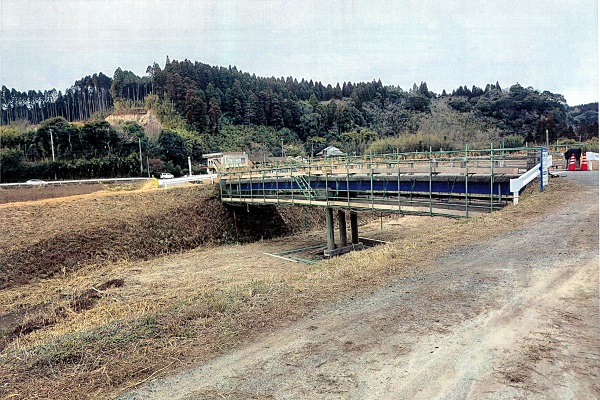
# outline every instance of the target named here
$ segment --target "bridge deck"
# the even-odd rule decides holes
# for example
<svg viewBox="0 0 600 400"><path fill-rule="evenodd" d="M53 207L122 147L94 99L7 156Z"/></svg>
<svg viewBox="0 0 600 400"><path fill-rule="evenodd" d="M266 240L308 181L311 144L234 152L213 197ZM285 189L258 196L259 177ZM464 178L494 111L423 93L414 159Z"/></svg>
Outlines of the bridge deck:
<svg viewBox="0 0 600 400"><path fill-rule="evenodd" d="M221 201L228 203L266 204L289 204L393 212L412 214L443 215L453 217L466 217L471 212L491 212L503 207L514 196L510 191L510 179L520 176L536 163L535 154L527 153L512 156L492 154L469 157L446 158L438 157L403 159L399 157L367 157L360 159L343 159L272 166L260 168L231 170L220 174Z"/></svg>

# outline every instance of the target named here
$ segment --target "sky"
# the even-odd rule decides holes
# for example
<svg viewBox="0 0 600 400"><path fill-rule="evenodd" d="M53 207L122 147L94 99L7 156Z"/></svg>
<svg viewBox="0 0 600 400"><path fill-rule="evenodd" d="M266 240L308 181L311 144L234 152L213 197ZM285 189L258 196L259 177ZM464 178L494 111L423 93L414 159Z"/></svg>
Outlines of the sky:
<svg viewBox="0 0 600 400"><path fill-rule="evenodd" d="M190 60L218 66L235 66L240 70L267 77L292 77L330 84L378 80L407 90L424 80L433 92L451 91L463 85L484 87L497 81L504 88L517 84L564 95L569 105L598 101L598 1L591 0L267 0L0 0L0 84L20 91L57 89L63 91L84 76L100 72L112 77L117 66L144 77L148 66L156 62L163 68L167 56L172 60Z"/></svg>

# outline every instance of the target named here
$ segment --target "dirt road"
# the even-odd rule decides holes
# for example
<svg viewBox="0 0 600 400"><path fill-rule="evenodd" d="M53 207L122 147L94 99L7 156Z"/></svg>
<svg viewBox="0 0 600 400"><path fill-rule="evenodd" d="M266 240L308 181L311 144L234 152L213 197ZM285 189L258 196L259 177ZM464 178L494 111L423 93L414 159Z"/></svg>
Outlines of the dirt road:
<svg viewBox="0 0 600 400"><path fill-rule="evenodd" d="M215 399L219 398L250 399L465 399L600 399L600 348L598 286L598 172L585 175L573 174L564 179L584 179L587 185L584 193L565 200L562 210L551 218L538 218L526 227L487 242L458 248L445 254L430 267L408 274L394 283L363 297L338 304L195 368L165 379L157 380L127 395L122 399Z"/></svg>

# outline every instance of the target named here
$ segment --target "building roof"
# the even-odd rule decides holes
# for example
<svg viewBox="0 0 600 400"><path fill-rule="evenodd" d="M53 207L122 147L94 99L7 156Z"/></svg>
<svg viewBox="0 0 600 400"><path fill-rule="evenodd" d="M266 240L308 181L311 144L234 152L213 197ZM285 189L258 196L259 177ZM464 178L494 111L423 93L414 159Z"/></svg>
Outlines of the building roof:
<svg viewBox="0 0 600 400"><path fill-rule="evenodd" d="M318 156L324 156L326 157L331 156L338 156L345 155L345 153L343 152L338 148L334 146L328 146L321 151L316 154Z"/></svg>
<svg viewBox="0 0 600 400"><path fill-rule="evenodd" d="M240 156L244 156L247 154L244 152L219 152L215 153L203 154L202 158L208 159L209 158L218 158L222 157L226 155Z"/></svg>

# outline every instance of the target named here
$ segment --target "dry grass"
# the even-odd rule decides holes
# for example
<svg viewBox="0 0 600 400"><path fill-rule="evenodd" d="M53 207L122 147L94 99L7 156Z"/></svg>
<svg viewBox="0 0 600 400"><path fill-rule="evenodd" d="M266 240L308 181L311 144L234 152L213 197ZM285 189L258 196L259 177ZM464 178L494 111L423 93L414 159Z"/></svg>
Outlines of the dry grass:
<svg viewBox="0 0 600 400"><path fill-rule="evenodd" d="M96 183L84 184L72 184L56 186L54 185L36 186L10 187L0 188L0 204L36 201L47 199L56 199L93 193L104 191L114 192L115 191L124 191L137 190L143 187L147 187L148 182L138 183L126 183L100 184Z"/></svg>
<svg viewBox="0 0 600 400"><path fill-rule="evenodd" d="M0 288L23 284L37 278L47 278L59 274L66 275L86 265L102 265L110 262L145 259L187 250L203 244L253 240L257 238L269 238L289 232L294 229L291 222L296 220L297 210L277 213L274 207L263 207L239 210L236 216L220 202L217 193L210 187L190 186L166 190L140 190L126 193L105 191L88 195L26 203L5 204L0 206L1 219L0 230ZM308 226L318 223L311 213L306 213Z"/></svg>
<svg viewBox="0 0 600 400"><path fill-rule="evenodd" d="M33 204L9 204L2 207L2 225L0 229L0 288L25 283L31 279L51 277L58 273L66 274L85 265L103 263L129 259L146 259L156 255L175 252L191 248L211 240L218 241L230 232L229 224L223 223L224 229L217 229L210 221L225 222L227 211L209 191L193 188L166 191L142 192L133 194L125 193L74 198L58 201L45 201Z"/></svg>
<svg viewBox="0 0 600 400"><path fill-rule="evenodd" d="M103 185L99 184L87 184L85 185L43 186L19 187L9 187L0 189L0 204L34 201L52 198L62 198L72 196L92 193L100 191L104 189Z"/></svg>
<svg viewBox="0 0 600 400"><path fill-rule="evenodd" d="M386 223L388 239L395 237L396 241L381 247L347 255L309 267L302 264L289 264L264 256L263 252L286 247L289 241L301 245L323 240L321 233L240 246L203 247L184 254L150 261L130 261L83 267L69 274L3 290L0 294L0 309L7 310L0 320L36 321L43 309L57 321L29 332L12 335L1 354L0 395L19 398L109 398L119 392L172 370L208 359L260 334L306 315L333 301L360 295L412 271L431 267L431 261L444 252L458 245L486 240L526 224L531 219L550 214L564 203L567 193L575 193L573 184L566 181L555 181L542 195L533 191L522 197L519 207L510 206L499 212L463 220L422 217L406 217ZM111 287L97 293L90 308L73 306L91 289L115 279L123 279L123 287ZM379 220L374 225L361 228L364 232L379 228Z"/></svg>

